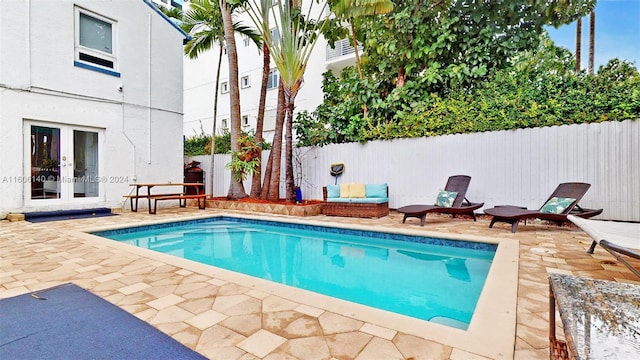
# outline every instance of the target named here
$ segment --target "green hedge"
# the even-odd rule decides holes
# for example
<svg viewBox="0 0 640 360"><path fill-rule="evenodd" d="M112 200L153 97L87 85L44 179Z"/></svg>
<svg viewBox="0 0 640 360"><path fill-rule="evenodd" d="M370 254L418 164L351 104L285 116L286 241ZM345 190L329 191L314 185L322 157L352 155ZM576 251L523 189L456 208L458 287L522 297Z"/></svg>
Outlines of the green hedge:
<svg viewBox="0 0 640 360"><path fill-rule="evenodd" d="M487 79L473 89L451 89L443 94L426 93L420 81L411 81L387 95L377 93L375 82L359 80L350 69L344 72L340 79L327 72L324 79L325 101L314 113L300 112L295 123L299 146L319 146L334 143L445 135L449 134L478 132L609 121L620 121L640 118L640 73L631 63L614 59L599 69L596 75L590 75L583 72L577 74L572 71L573 64L570 53L553 48L561 54L549 53L538 55L527 54L512 66L489 75ZM367 117L363 117L363 106L366 102L368 112Z"/></svg>

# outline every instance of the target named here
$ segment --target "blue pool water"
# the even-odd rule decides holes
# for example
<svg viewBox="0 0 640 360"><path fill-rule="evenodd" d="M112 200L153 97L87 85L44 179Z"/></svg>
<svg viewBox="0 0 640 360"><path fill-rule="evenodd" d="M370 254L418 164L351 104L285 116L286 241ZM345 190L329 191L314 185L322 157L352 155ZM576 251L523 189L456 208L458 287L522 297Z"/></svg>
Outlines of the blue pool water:
<svg viewBox="0 0 640 360"><path fill-rule="evenodd" d="M415 236L246 219L220 217L98 232L96 235L226 269L425 320L438 322L464 329L468 326L491 264L496 248L494 244L439 239Z"/></svg>

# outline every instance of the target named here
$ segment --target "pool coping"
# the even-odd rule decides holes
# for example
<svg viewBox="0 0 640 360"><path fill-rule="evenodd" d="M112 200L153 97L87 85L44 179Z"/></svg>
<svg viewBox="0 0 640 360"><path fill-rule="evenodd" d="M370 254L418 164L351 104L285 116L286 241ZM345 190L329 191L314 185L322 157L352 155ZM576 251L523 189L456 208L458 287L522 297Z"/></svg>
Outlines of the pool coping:
<svg viewBox="0 0 640 360"><path fill-rule="evenodd" d="M498 239L469 235L444 233L393 228L386 226L366 226L355 224L345 224L308 219L292 218L288 216L244 214L220 212L215 214L173 217L116 226L94 226L79 230L66 231L71 235L159 261L284 298L299 303L436 342L470 353L494 359L513 358L515 346L519 250L519 241L512 239ZM376 231L408 235L429 236L450 240L477 241L498 245L492 264L467 331L367 306L235 272L162 253L122 243L90 234L92 232L153 225L176 221L184 221L219 217L231 217L332 227L368 231Z"/></svg>

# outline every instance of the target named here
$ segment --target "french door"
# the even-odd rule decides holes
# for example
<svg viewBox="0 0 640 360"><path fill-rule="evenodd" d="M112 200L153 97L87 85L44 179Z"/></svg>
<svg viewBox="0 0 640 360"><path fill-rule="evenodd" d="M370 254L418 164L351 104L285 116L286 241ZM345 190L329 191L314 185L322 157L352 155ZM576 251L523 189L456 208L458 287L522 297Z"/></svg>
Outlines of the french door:
<svg viewBox="0 0 640 360"><path fill-rule="evenodd" d="M81 202L101 197L100 164L100 152L102 133L102 129L85 128L68 125L34 122L25 122L25 148L26 152L25 161L26 171L30 180L26 185L28 198L33 204L52 203L64 203Z"/></svg>

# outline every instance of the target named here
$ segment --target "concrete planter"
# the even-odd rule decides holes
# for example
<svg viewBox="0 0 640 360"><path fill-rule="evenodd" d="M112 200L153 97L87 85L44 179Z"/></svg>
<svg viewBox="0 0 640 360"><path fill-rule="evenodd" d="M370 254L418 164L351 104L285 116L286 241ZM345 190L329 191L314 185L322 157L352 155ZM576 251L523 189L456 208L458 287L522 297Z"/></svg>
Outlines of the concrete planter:
<svg viewBox="0 0 640 360"><path fill-rule="evenodd" d="M320 215L322 210L322 203L304 204L281 204L257 203L238 201L213 199L211 200L207 200L206 205L207 208L213 208L229 210L233 210L273 214L297 216L311 216Z"/></svg>

